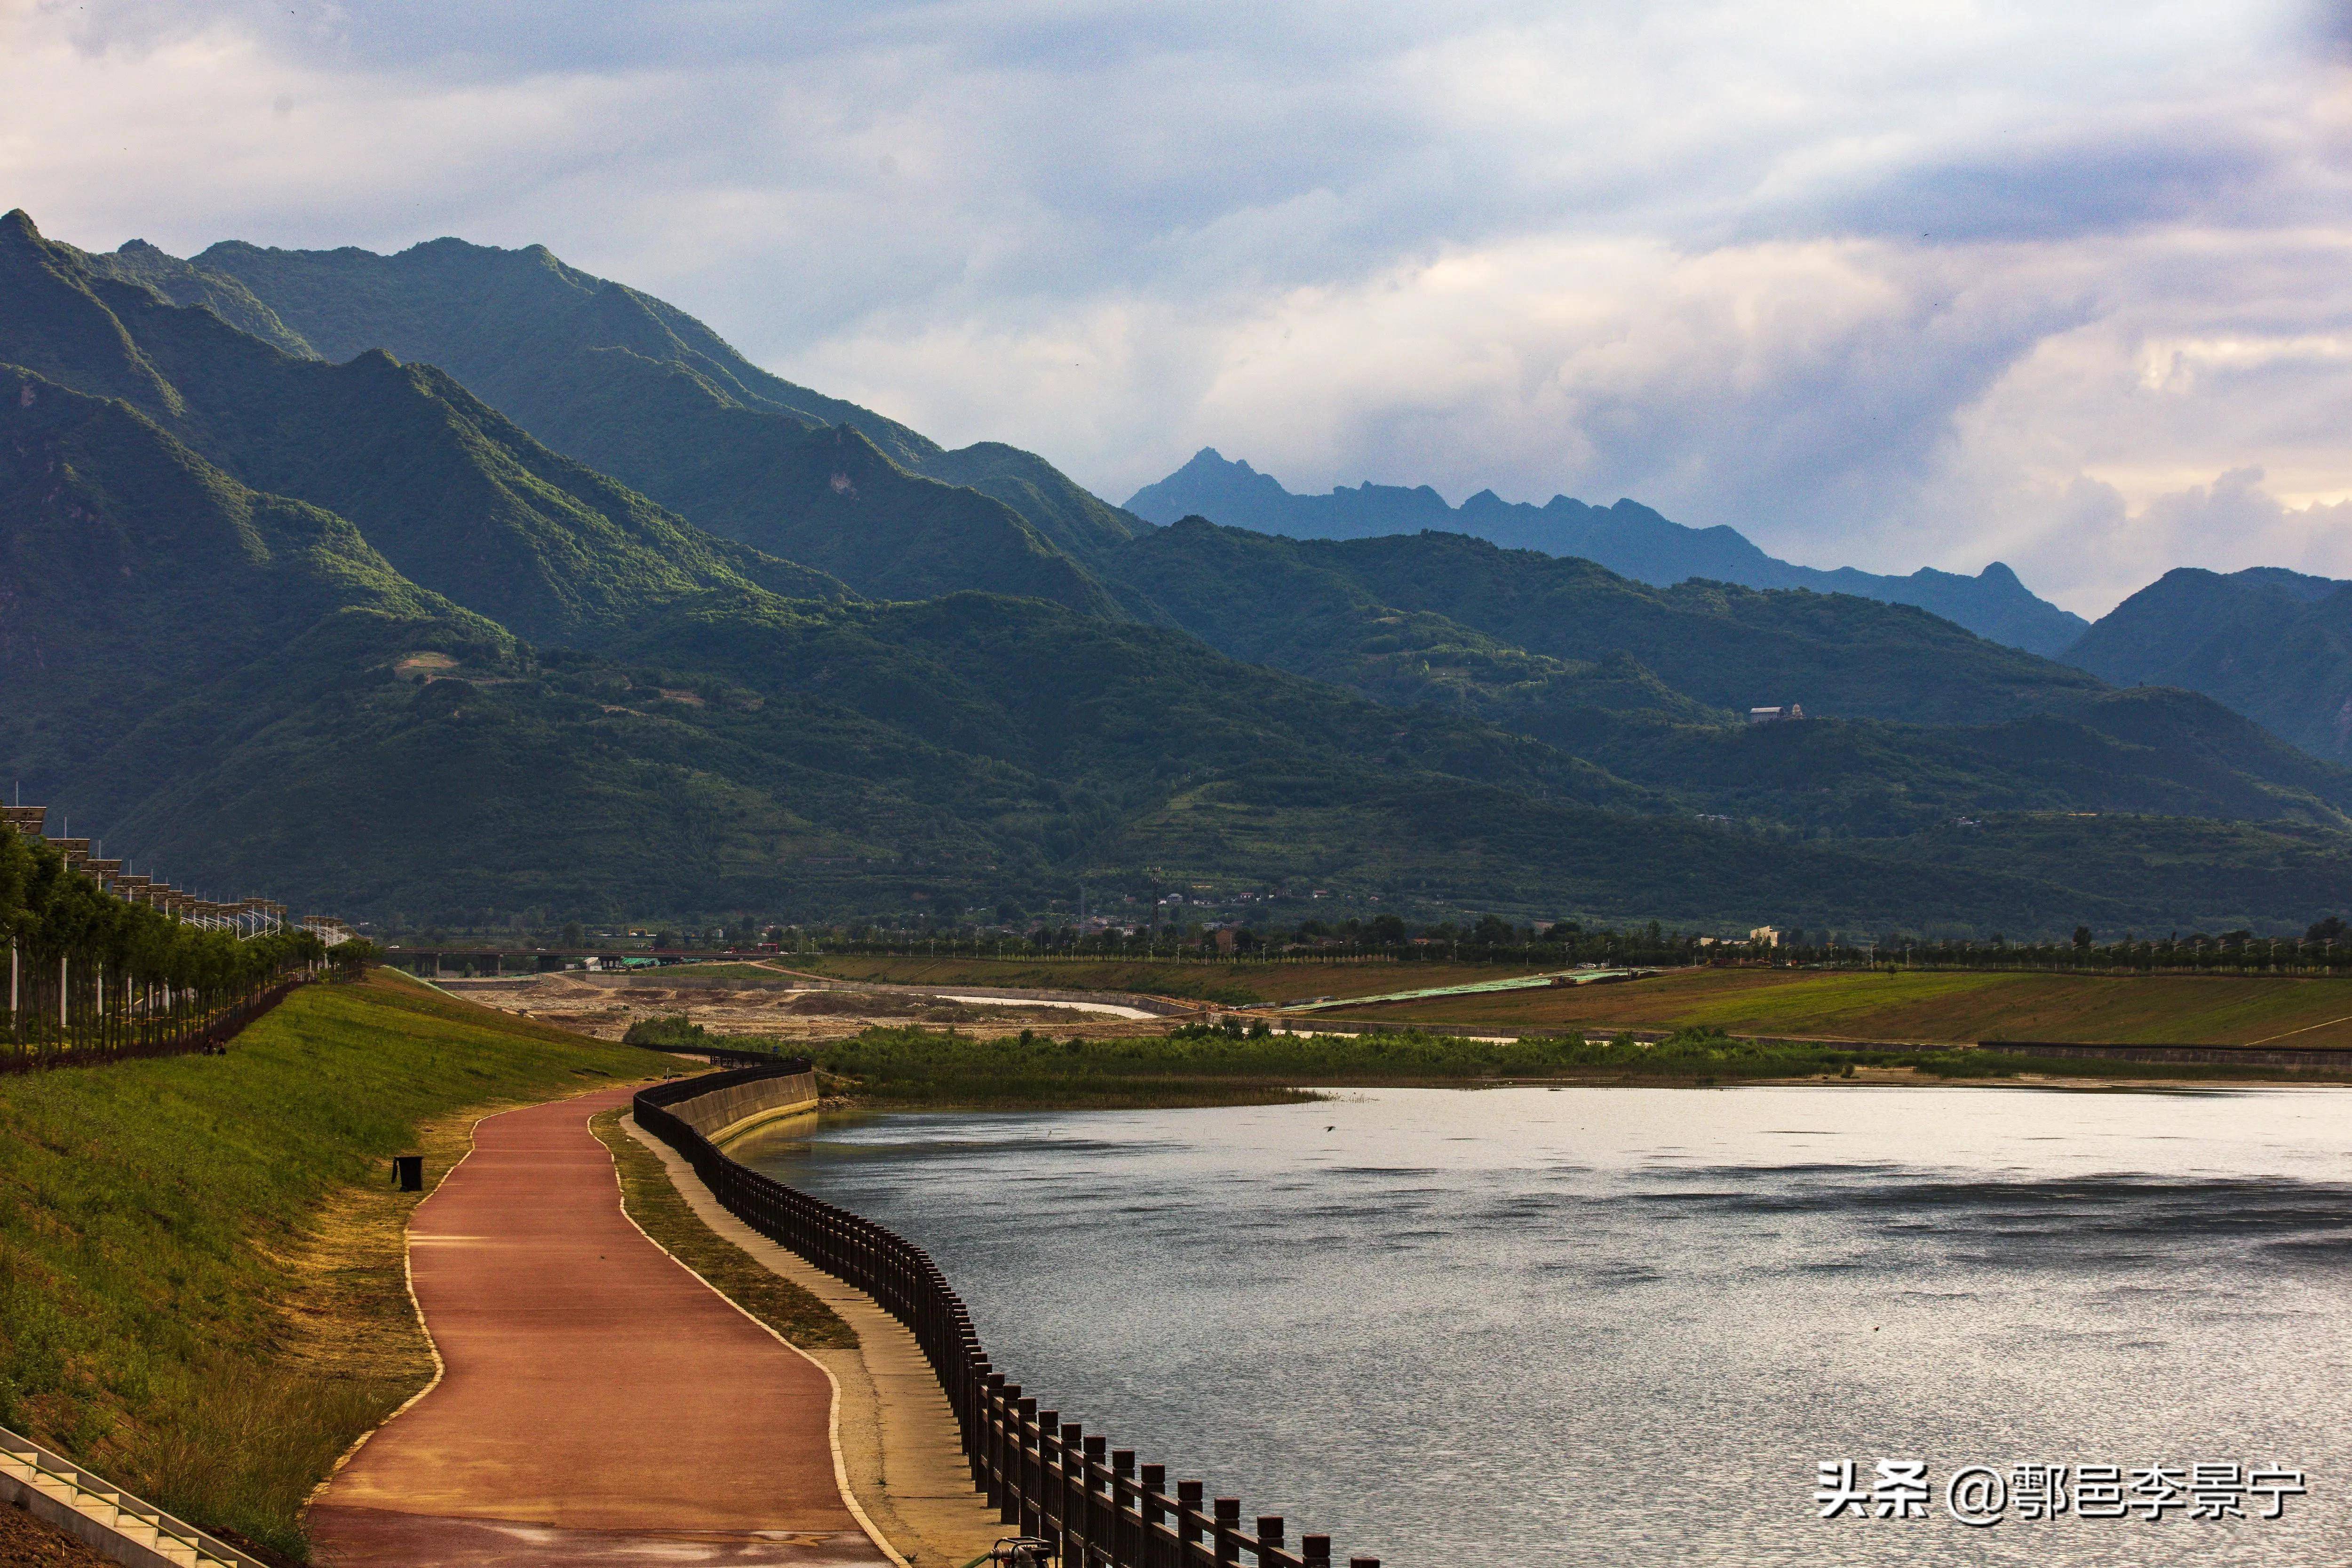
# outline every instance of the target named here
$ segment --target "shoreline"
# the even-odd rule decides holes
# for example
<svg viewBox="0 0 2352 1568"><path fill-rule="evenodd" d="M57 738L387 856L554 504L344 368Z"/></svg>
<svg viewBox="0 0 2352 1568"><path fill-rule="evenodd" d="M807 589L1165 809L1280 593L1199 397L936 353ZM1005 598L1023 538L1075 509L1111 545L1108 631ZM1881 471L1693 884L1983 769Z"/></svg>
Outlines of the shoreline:
<svg viewBox="0 0 2352 1568"><path fill-rule="evenodd" d="M1360 1090L1408 1089L1478 1092L1501 1089L1570 1089L1719 1090L1751 1087L1866 1089L1934 1088L2120 1092L2352 1087L2352 1078L2282 1072L2273 1076L2231 1074L2209 1076L2020 1073L1970 1077L1864 1068L1852 1076L1638 1075L1605 1074L1472 1079L1433 1077L1257 1084L1223 1079L1201 1080L1201 1092L1140 1092L1130 1095L1020 1095L988 1098L948 1094L920 1098L828 1096L822 1110L827 1115L1207 1110L1318 1100Z"/></svg>

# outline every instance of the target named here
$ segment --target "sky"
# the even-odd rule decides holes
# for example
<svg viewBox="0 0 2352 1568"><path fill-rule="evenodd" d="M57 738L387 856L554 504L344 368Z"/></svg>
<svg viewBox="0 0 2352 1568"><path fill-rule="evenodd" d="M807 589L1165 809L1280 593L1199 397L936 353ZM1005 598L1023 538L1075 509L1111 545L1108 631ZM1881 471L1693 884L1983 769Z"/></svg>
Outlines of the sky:
<svg viewBox="0 0 2352 1568"><path fill-rule="evenodd" d="M992 438L1036 450L1113 501L1212 445L1305 491L1370 480L1529 500L1633 497L1691 525L1733 524L1775 553L1811 565L1973 571L2003 559L2045 596L2093 616L2174 565L2352 571L2352 5L2174 3L1427 4L673 0L509 4L0 0L0 208L23 205L50 237L100 250L139 237L184 256L216 240L390 250L444 235L557 254L682 305L779 374L873 406L951 445Z"/></svg>

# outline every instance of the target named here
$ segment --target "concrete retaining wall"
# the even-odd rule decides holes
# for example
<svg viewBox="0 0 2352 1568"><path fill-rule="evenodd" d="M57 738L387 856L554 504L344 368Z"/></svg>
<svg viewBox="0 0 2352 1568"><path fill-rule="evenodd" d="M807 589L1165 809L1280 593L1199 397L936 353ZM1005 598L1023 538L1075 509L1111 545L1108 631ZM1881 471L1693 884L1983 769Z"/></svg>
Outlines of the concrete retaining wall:
<svg viewBox="0 0 2352 1568"><path fill-rule="evenodd" d="M819 1089L814 1072L775 1076L717 1090L672 1104L666 1109L716 1144L759 1125L788 1116L813 1112L818 1108Z"/></svg>

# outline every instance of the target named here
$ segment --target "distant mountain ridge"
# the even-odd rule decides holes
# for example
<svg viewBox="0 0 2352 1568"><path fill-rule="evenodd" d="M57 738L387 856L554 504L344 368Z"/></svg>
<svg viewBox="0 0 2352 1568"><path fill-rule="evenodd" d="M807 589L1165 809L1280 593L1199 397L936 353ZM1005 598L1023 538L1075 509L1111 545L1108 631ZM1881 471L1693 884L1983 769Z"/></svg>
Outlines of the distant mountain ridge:
<svg viewBox="0 0 2352 1568"><path fill-rule="evenodd" d="M1773 558L1731 527L1687 528L1629 499L1602 509L1560 495L1543 506L1507 502L1486 489L1453 508L1433 488L1363 485L1317 495L1289 493L1275 478L1205 447L1176 472L1130 496L1126 509L1150 522L1167 524L1193 514L1224 524L1303 539L1355 539L1429 530L1463 532L1509 547L1591 560L1621 574L1664 588L1695 577L1759 588L1802 588L1916 605L1986 637L2045 656L2056 655L2081 636L2090 623L2031 594L2005 563L1992 563L1976 578L1925 567L1906 577L1806 567Z"/></svg>

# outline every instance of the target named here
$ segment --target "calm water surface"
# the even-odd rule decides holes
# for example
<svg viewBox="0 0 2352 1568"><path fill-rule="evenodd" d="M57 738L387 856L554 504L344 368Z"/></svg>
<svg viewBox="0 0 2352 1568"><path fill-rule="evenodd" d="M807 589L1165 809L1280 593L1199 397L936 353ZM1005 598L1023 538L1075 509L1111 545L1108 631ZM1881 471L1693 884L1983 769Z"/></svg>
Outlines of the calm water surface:
<svg viewBox="0 0 2352 1568"><path fill-rule="evenodd" d="M2314 1563L2352 1562L2352 1091L2312 1088L2168 1095L1969 1089L1767 1088L1714 1091L1618 1089L1373 1090L1301 1106L1137 1112L894 1115L742 1143L738 1157L894 1227L930 1250L965 1297L997 1365L1052 1407L1220 1491L1391 1563ZM2065 1520L1968 1529L1945 1514L1941 1478L1967 1461L2191 1465L2205 1461L2280 1463L2306 1471L2311 1490L2274 1523ZM1816 1462L1924 1458L1938 1491L1927 1520L1816 1519Z"/></svg>

